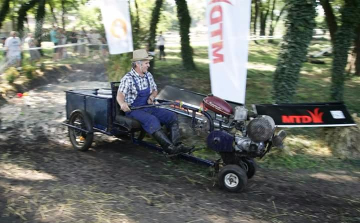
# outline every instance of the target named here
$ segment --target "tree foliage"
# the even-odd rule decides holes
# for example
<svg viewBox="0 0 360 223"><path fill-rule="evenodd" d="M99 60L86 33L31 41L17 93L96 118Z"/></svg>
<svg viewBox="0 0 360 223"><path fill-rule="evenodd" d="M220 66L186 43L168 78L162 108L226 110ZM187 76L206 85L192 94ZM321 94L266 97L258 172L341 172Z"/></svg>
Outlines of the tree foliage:
<svg viewBox="0 0 360 223"><path fill-rule="evenodd" d="M299 73L303 63L306 59L307 49L312 38L312 32L315 25L315 19L316 13L315 8L316 4L315 0L306 0L302 1L294 0L288 0L289 7L286 22L287 30L282 42L276 70L274 74L273 85L273 97L277 103L286 103L291 102L296 90Z"/></svg>

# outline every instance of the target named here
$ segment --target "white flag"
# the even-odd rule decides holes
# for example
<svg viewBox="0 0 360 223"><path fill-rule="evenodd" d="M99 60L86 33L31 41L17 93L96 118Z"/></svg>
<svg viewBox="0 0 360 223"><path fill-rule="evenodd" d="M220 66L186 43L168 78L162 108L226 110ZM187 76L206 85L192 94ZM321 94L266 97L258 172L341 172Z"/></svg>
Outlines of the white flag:
<svg viewBox="0 0 360 223"><path fill-rule="evenodd" d="M208 48L210 63L211 89L213 94L226 100L244 104L245 102L246 80L247 72L248 50L248 39L250 26L251 4L251 0L208 0L207 5L206 18L208 25L209 46Z"/></svg>
<svg viewBox="0 0 360 223"><path fill-rule="evenodd" d="M131 24L130 19L129 8L129 4L127 0L103 0L103 3L101 9L104 27L105 27L106 36L110 54L119 54L133 51L133 44Z"/></svg>

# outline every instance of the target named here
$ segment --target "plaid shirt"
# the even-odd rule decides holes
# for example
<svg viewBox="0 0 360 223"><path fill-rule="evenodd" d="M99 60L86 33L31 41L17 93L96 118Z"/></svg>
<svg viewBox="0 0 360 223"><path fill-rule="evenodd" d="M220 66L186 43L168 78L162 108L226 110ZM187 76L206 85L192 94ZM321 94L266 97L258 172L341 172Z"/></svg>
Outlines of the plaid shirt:
<svg viewBox="0 0 360 223"><path fill-rule="evenodd" d="M154 92L152 91L157 91L157 86L151 73L147 72L142 78L134 69L130 69L132 70L126 74L121 80L119 85L118 92L122 92L125 96L125 102L126 102L130 105L133 103L136 98L138 93L137 92L134 80L135 79L137 84L139 85L140 90L144 90L148 87L148 83L146 77L147 74L149 80L150 86L150 93Z"/></svg>

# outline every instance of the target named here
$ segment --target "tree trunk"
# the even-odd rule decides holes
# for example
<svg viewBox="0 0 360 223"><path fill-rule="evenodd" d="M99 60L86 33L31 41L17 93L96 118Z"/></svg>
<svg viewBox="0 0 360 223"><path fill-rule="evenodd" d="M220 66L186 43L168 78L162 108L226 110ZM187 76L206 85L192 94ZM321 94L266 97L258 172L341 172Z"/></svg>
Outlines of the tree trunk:
<svg viewBox="0 0 360 223"><path fill-rule="evenodd" d="M286 21L287 30L282 43L276 70L274 74L273 85L274 90L273 95L276 103L287 103L291 102L296 91L299 73L303 63L306 59L307 51L309 45L312 38L312 33L315 26L316 6L316 0L307 1L289 0L289 4L288 13Z"/></svg>
<svg viewBox="0 0 360 223"><path fill-rule="evenodd" d="M5 19L7 14L8 14L10 7L10 5L9 7L10 0L4 0L4 1L1 7L0 12L0 29L2 26L2 24Z"/></svg>
<svg viewBox="0 0 360 223"><path fill-rule="evenodd" d="M156 41L156 33L157 25L159 21L160 18L161 8L163 4L163 0L156 0L155 5L152 12L152 17L151 17L149 33L148 46L148 51L153 52L155 51ZM155 61L153 60L152 60L150 62L150 67L149 71L152 73L155 65Z"/></svg>
<svg viewBox="0 0 360 223"><path fill-rule="evenodd" d="M50 10L54 20L54 23L57 27L58 25L58 23L54 10L53 2L51 1L48 2L50 9Z"/></svg>
<svg viewBox="0 0 360 223"><path fill-rule="evenodd" d="M355 63L355 76L360 76L360 24L358 24L356 31L355 46L354 51L356 56Z"/></svg>
<svg viewBox="0 0 360 223"><path fill-rule="evenodd" d="M32 1L22 4L18 12L17 26L20 38L21 37L23 37L24 25L25 20L27 20L27 11L31 9L35 6L38 1L39 0L30 0Z"/></svg>
<svg viewBox="0 0 360 223"><path fill-rule="evenodd" d="M334 46L335 34L337 30L337 23L336 18L333 11L332 7L329 1L330 0L320 0L320 2L323 8L324 9L326 22L329 29L331 40Z"/></svg>
<svg viewBox="0 0 360 223"><path fill-rule="evenodd" d="M269 12L269 8L270 0L268 0L266 4L266 6L265 8L263 4L260 0L260 10L261 8L260 15L260 36L265 36L266 34L266 25L267 17Z"/></svg>
<svg viewBox="0 0 360 223"><path fill-rule="evenodd" d="M253 24L253 35L256 36L257 34L257 20L259 12L259 0L255 0L254 3L255 1L255 10Z"/></svg>
<svg viewBox="0 0 360 223"><path fill-rule="evenodd" d="M133 15L130 9L130 13L132 25L133 43L134 49L138 49L140 44L139 39L140 41L139 35L140 37L140 21L138 9L137 1L135 0L135 11L136 15ZM153 66L153 64L150 65Z"/></svg>
<svg viewBox="0 0 360 223"><path fill-rule="evenodd" d="M270 15L270 23L269 32L269 36L272 36L274 32L273 24L274 20L274 13L276 2L276 0L273 0L273 2ZM270 43L274 41L271 38L268 42Z"/></svg>
<svg viewBox="0 0 360 223"><path fill-rule="evenodd" d="M66 12L65 5L65 0L61 0L62 15L61 17L62 21L62 27L65 31L65 16Z"/></svg>
<svg viewBox="0 0 360 223"><path fill-rule="evenodd" d="M190 32L191 18L189 14L189 10L188 9L186 0L174 0L176 1L177 9L177 16L179 20L180 29L181 45L181 54L184 68L188 70L192 70L196 69L196 67L193 58L193 50L191 46L190 45L190 39L189 34Z"/></svg>
<svg viewBox="0 0 360 223"><path fill-rule="evenodd" d="M334 52L334 57L332 67L332 76L331 95L331 99L337 101L343 101L344 88L345 74L345 68L347 64L348 55L353 39L354 30L357 26L358 20L353 18L358 18L360 5L358 0L345 0L345 4L341 14L342 25L338 28L335 34L334 45L333 44Z"/></svg>
<svg viewBox="0 0 360 223"><path fill-rule="evenodd" d="M38 7L35 18L36 20L35 38L37 41L37 46L40 47L41 45L43 26L46 11L45 10L45 6L46 0L39 0L38 3ZM41 49L39 51L42 56L43 54L43 53Z"/></svg>

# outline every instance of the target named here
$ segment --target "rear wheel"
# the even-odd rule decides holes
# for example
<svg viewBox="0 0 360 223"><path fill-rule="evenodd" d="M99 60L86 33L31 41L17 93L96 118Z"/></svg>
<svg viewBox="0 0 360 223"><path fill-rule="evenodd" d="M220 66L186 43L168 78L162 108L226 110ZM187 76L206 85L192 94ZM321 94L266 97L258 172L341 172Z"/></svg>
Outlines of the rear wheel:
<svg viewBox="0 0 360 223"><path fill-rule="evenodd" d="M76 150L85 151L87 151L90 147L92 143L93 139L92 124L91 120L85 111L81 110L76 110L71 113L69 120L69 124L78 128L88 131L87 133L83 131L70 127L68 128L69 134L69 136L71 143Z"/></svg>
<svg viewBox="0 0 360 223"><path fill-rule="evenodd" d="M254 159L250 158L244 158L243 160L242 158L242 163L246 172L248 179L250 179L254 176L257 171L258 166L257 165Z"/></svg>
<svg viewBox="0 0 360 223"><path fill-rule="evenodd" d="M243 190L246 186L247 182L247 176L245 170L240 167L240 166L231 164L233 165L227 165L222 168L218 174L218 181L220 188L224 189L230 192L239 192Z"/></svg>

